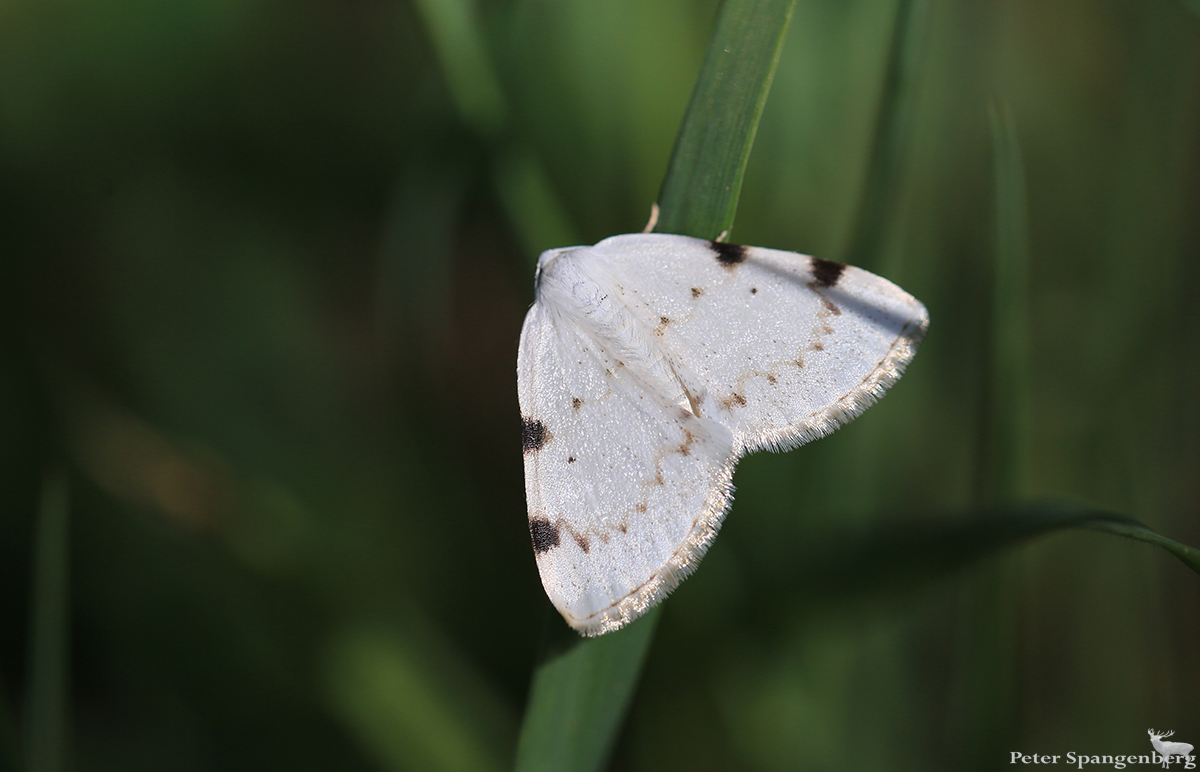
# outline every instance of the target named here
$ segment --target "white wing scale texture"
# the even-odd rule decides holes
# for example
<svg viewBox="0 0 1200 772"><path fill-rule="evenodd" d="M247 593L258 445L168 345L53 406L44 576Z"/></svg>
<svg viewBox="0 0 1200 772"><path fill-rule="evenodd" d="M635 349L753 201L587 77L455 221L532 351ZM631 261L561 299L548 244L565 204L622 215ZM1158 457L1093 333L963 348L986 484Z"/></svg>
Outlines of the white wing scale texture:
<svg viewBox="0 0 1200 772"><path fill-rule="evenodd" d="M539 259L535 303L525 319L517 361L531 535L544 588L567 622L587 636L620 628L655 604L693 570L714 537L731 499L733 466L741 455L761 448L784 449L824 435L869 407L900 375L928 327L925 307L894 284L863 270L784 251L730 245L666 234L630 234L610 238L592 246L547 251Z"/></svg>

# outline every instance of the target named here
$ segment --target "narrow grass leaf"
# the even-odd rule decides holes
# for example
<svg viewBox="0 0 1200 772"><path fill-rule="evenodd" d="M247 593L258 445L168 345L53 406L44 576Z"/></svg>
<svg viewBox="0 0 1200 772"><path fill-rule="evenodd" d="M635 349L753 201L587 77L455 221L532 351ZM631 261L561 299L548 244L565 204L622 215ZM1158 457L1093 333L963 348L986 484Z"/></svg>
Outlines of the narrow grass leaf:
<svg viewBox="0 0 1200 772"><path fill-rule="evenodd" d="M548 621L542 652L534 676L528 708L518 747L516 769L520 772L555 772L559 770L597 770L603 768L631 699L658 620L659 610L655 609L624 630L591 639L582 639L555 614Z"/></svg>
<svg viewBox="0 0 1200 772"><path fill-rule="evenodd" d="M732 228L745 168L796 0L724 0L718 13L715 31L708 48L676 142L659 197L660 215L656 231L713 239Z"/></svg>
<svg viewBox="0 0 1200 772"><path fill-rule="evenodd" d="M725 0L719 10L714 33L670 160L660 196L658 231L714 238L731 227L747 161L795 0ZM628 628L596 638L581 639L557 618L552 619L536 666L518 746L517 772L549 771L570 772L601 769L606 762L635 689L659 616L657 608Z"/></svg>
<svg viewBox="0 0 1200 772"><path fill-rule="evenodd" d="M885 244L898 218L899 204L903 178L902 168L915 114L916 85L927 45L931 0L899 0L897 7L885 73L880 95L871 147L857 212L853 221L847 248L840 260L849 264L867 267L879 267ZM895 275L895 265L882 269L883 275Z"/></svg>
<svg viewBox="0 0 1200 772"><path fill-rule="evenodd" d="M1030 396L1031 388L1029 318L1029 253L1026 190L1023 159L1013 118L1005 104L994 104L990 111L993 152L994 194L994 245L989 374L985 404L984 430L981 436L979 503L986 506L1021 500L1027 488L1031 435Z"/></svg>
<svg viewBox="0 0 1200 772"><path fill-rule="evenodd" d="M1200 576L1200 550L1170 539L1135 521L1123 517L1099 514L1081 518L1077 524L1082 527L1114 534L1141 541L1163 548L1173 555Z"/></svg>
<svg viewBox="0 0 1200 772"><path fill-rule="evenodd" d="M43 482L40 505L35 526L33 572L33 596L28 661L28 686L25 719L26 772L59 772L65 768L65 752L68 718L68 617L69 595L68 533L68 486L65 471L55 470L46 473Z"/></svg>
<svg viewBox="0 0 1200 772"><path fill-rule="evenodd" d="M876 599L904 594L954 574L985 559L1039 537L1066 530L1085 529L1118 535L1164 548L1200 576L1200 550L1168 538L1141 523L1121 515L1077 505L1058 502L1046 502L1030 505L980 511L974 516L920 523L884 524L866 532L832 531L814 542L810 553L797 555L795 573L788 575L786 583L796 593L785 602L793 607L825 603L840 604L859 597ZM760 613L776 614L778 600Z"/></svg>
<svg viewBox="0 0 1200 772"><path fill-rule="evenodd" d="M450 648L445 646L418 618L405 618L404 634L362 622L350 623L334 635L327 650L324 671L325 690L334 713L374 758L382 770L428 770L432 772L497 772L504 767L503 759L512 751L498 746L488 728L506 723L494 708L495 701L483 681L475 677Z"/></svg>
<svg viewBox="0 0 1200 772"><path fill-rule="evenodd" d="M989 334L985 343L987 354L980 411L975 503L984 510L1021 501L1026 487L1030 440L1028 409L1031 382L1028 325L1029 292L1028 271L1029 255L1023 162L1014 121L1002 103L990 109L993 170L993 237ZM1017 607L1012 576L1016 568L1009 564L990 564L963 582L957 651L952 688L955 720L951 730L957 753L973 767L982 767L1004 749L1015 729L1012 718L1018 697L1013 685L1017 669L1014 635Z"/></svg>
<svg viewBox="0 0 1200 772"><path fill-rule="evenodd" d="M836 259L849 264L867 268L898 281L902 278L902 250L887 250L887 244L898 238L902 193L904 186L904 160L910 152L912 129L916 116L916 90L928 42L932 0L899 0L896 7L887 61L879 96L867 166L862 182L857 209L845 241L846 247ZM840 494L849 511L870 512L878 509L880 493L875 483L881 479L883 445L879 440L888 429L880 421L869 421L858 427L849 442L855 444L852 471L857 483L846 486Z"/></svg>
<svg viewBox="0 0 1200 772"><path fill-rule="evenodd" d="M536 154L525 148L506 146L496 152L492 162L494 187L516 233L522 250L531 262L530 270L541 251L570 244L579 244L581 240L555 192L545 168Z"/></svg>
<svg viewBox="0 0 1200 772"><path fill-rule="evenodd" d="M487 51L479 24L476 6L473 0L416 0L416 7L421 16L455 103L467 123L484 137L494 137L502 128L507 118L507 109L498 78Z"/></svg>

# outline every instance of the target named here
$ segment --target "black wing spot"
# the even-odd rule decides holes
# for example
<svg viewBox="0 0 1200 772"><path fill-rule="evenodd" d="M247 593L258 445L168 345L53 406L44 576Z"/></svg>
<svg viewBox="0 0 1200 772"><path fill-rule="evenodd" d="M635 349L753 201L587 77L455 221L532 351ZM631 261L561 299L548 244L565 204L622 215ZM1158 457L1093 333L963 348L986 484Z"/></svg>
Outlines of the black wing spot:
<svg viewBox="0 0 1200 772"><path fill-rule="evenodd" d="M551 434L541 421L522 416L522 445L523 453L527 454L539 451L551 438Z"/></svg>
<svg viewBox="0 0 1200 772"><path fill-rule="evenodd" d="M559 545L559 532L557 527L544 517L540 517L529 520L530 534L535 554L542 554Z"/></svg>
<svg viewBox="0 0 1200 772"><path fill-rule="evenodd" d="M836 285L840 279L847 266L837 262L816 258L811 258L811 267L814 278L813 283L817 286L823 288L830 288Z"/></svg>
<svg viewBox="0 0 1200 772"><path fill-rule="evenodd" d="M574 463L577 459L573 456L569 456L567 460L568 465L569 464Z"/></svg>
<svg viewBox="0 0 1200 772"><path fill-rule="evenodd" d="M691 287L691 293L693 298L697 298L704 294L704 289L697 287Z"/></svg>
<svg viewBox="0 0 1200 772"><path fill-rule="evenodd" d="M757 289L756 287L752 287L750 290L750 293L753 294L757 294Z"/></svg>
<svg viewBox="0 0 1200 772"><path fill-rule="evenodd" d="M748 254L748 248L741 245L712 241L709 246L715 253L718 261L726 268L732 268L745 261Z"/></svg>

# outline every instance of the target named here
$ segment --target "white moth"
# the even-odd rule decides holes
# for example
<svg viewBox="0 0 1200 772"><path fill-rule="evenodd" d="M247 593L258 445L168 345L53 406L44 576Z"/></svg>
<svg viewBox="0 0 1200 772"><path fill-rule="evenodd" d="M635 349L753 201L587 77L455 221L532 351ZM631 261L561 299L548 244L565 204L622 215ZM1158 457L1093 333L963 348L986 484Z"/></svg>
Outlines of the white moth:
<svg viewBox="0 0 1200 772"><path fill-rule="evenodd" d="M664 234L631 234L611 237L594 245L550 250L540 256L535 279L536 299L523 324L517 364L530 533L543 585L552 603L574 629L589 637L621 628L657 603L697 567L731 503L733 469L740 456L761 449L784 450L822 436L861 413L899 378L925 332L929 318L923 305L897 286L864 270L795 253Z"/></svg>

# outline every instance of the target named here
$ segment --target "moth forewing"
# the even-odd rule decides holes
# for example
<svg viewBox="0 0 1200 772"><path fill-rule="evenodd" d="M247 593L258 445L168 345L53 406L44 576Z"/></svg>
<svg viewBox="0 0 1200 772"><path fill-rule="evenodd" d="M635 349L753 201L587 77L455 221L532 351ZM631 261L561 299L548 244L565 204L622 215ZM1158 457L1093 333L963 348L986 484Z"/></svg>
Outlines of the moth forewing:
<svg viewBox="0 0 1200 772"><path fill-rule="evenodd" d="M568 623L586 635L618 629L654 605L694 569L712 541L730 502L732 470L738 456L760 448L783 449L828 433L872 404L900 375L926 330L928 315L920 303L890 282L860 269L785 251L740 246L666 234L632 234L609 238L593 246L548 251L539 259L535 300L523 327L518 358L518 389L522 415L530 535L546 592Z"/></svg>

